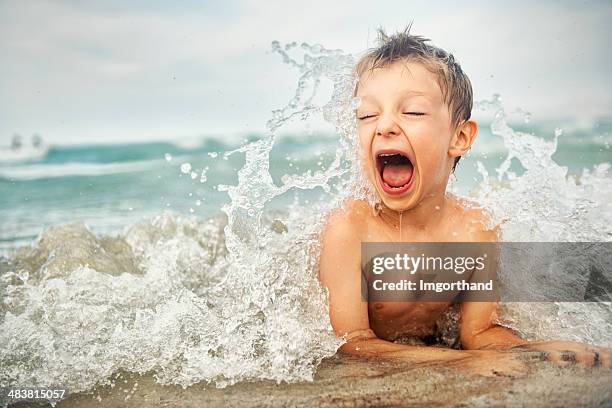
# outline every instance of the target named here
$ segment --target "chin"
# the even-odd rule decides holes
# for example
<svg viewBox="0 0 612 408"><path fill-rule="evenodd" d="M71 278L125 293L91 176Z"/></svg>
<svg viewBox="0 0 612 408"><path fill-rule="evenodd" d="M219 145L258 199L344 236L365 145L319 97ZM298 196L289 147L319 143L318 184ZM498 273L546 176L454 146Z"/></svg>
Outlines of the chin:
<svg viewBox="0 0 612 408"><path fill-rule="evenodd" d="M389 208L389 209L397 212L401 212L408 211L416 207L419 203L418 198L414 195L400 199L394 198L385 197L384 195L381 195L380 198L385 207Z"/></svg>

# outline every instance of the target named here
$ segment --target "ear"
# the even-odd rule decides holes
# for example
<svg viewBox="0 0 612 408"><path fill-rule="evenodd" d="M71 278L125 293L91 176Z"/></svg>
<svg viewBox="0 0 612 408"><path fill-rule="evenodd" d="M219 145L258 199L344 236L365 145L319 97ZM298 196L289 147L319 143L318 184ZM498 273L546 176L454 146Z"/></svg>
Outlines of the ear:
<svg viewBox="0 0 612 408"><path fill-rule="evenodd" d="M462 122L457 128L450 141L448 153L451 157L455 158L466 154L476 139L478 128L477 122L470 118L469 120Z"/></svg>

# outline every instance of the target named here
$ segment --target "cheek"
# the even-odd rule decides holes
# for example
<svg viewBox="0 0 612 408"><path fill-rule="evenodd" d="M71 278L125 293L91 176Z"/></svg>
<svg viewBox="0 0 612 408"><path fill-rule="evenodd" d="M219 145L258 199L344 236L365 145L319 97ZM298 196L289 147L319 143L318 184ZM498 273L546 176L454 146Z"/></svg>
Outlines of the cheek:
<svg viewBox="0 0 612 408"><path fill-rule="evenodd" d="M444 130L437 127L429 127L420 132L415 132L411 139L413 148L417 157L418 165L421 171L421 175L428 178L444 169L448 150L448 142L445 137Z"/></svg>

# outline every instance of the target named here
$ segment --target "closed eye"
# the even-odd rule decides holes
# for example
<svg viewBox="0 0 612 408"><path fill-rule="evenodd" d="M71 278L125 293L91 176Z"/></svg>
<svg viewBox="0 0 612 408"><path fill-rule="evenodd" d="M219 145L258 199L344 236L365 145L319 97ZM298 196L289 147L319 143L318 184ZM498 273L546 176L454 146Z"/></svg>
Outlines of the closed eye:
<svg viewBox="0 0 612 408"><path fill-rule="evenodd" d="M419 116L422 116L426 114L423 112L404 112L404 114Z"/></svg>
<svg viewBox="0 0 612 408"><path fill-rule="evenodd" d="M359 117L356 119L360 120L364 120L375 116L376 115L366 115L364 116Z"/></svg>

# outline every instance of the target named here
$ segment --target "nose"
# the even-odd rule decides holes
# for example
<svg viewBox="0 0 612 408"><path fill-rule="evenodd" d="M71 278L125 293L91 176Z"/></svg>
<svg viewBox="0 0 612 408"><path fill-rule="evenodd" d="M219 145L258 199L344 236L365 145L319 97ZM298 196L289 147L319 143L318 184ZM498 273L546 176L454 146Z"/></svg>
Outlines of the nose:
<svg viewBox="0 0 612 408"><path fill-rule="evenodd" d="M392 114L388 113L389 114L383 114L379 119L376 130L376 135L385 137L396 136L400 134L401 130L396 119Z"/></svg>

